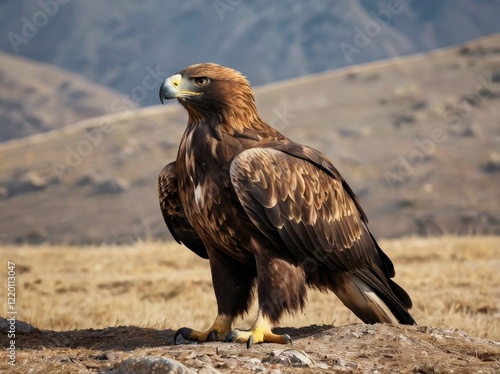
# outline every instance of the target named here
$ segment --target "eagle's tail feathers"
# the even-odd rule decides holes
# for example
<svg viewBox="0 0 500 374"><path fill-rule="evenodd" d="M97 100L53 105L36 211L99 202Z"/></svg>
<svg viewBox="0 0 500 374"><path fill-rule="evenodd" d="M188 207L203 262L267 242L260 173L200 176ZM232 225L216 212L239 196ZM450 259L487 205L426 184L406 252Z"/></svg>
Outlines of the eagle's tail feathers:
<svg viewBox="0 0 500 374"><path fill-rule="evenodd" d="M353 274L344 273L342 277L343 286L336 289L335 292L342 302L361 319L364 323L391 323L396 324L400 323L407 324L414 324L415 322L406 309L401 305L391 308L389 304L382 299L372 286L366 283L364 280Z"/></svg>

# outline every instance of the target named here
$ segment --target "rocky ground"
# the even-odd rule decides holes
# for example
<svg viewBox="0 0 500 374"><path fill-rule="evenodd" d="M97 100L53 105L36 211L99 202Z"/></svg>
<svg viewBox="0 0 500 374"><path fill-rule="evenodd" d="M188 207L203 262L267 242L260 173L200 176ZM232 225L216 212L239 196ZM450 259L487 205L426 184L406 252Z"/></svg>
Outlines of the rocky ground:
<svg viewBox="0 0 500 374"><path fill-rule="evenodd" d="M413 301L412 313L419 326L363 325L334 295L309 291L307 310L285 318L275 332L290 335L294 345L257 344L248 349L242 344L215 342L195 344L179 340L180 345L173 345L174 331L183 325L202 330L210 325L217 310L207 262L175 243L141 242L129 247L109 246L84 247L16 246L0 246L0 256L15 264L16 316L20 321L15 326L15 367L8 364L13 328L0 312L0 372L25 373L144 373L193 372L204 373L297 372L398 373L500 373L500 278L499 237L468 237L412 238L379 242L394 263L397 273L396 281L408 291ZM256 313L255 304L247 317L236 320L235 327L248 328L253 323ZM7 267L0 266L0 283L7 284Z"/></svg>
<svg viewBox="0 0 500 374"><path fill-rule="evenodd" d="M358 324L336 327L315 325L299 328L279 328L277 332L290 334L294 343L289 346L270 344L253 345L249 350L243 344L214 342L199 344L187 343L173 345L173 331L121 326L98 330L90 329L59 332L47 330L30 329L27 324L18 327L28 333L18 335L16 342L16 366L10 368L12 373L24 373L34 369L38 372L65 373L81 372L120 373L210 373L224 372L235 373L269 372L273 373L306 372L386 373L393 372L434 373L494 373L500 371L500 343L474 338L456 329L441 329L424 326L398 326L383 324L370 325ZM1 345L5 347L9 344L5 335L0 335ZM3 360L0 367L4 370L9 368Z"/></svg>

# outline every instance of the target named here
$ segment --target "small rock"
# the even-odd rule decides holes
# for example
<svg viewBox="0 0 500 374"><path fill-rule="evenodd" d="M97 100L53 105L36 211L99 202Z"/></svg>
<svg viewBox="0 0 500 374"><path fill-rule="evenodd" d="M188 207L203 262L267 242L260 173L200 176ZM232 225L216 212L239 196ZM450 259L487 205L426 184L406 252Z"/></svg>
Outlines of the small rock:
<svg viewBox="0 0 500 374"><path fill-rule="evenodd" d="M283 364L287 365L300 366L315 367L314 361L309 355L304 352L292 349L287 349L283 350L276 350L272 351L268 357L262 361L275 364Z"/></svg>
<svg viewBox="0 0 500 374"><path fill-rule="evenodd" d="M116 353L112 351L105 351L98 355L92 357L95 358L93 359L104 361L114 361L117 357Z"/></svg>
<svg viewBox="0 0 500 374"><path fill-rule="evenodd" d="M223 368L232 368L237 366L238 364L238 360L235 358L230 358L223 360L223 362L219 364Z"/></svg>
<svg viewBox="0 0 500 374"><path fill-rule="evenodd" d="M338 130L339 134L344 137L349 138L353 137L356 138L369 136L371 133L371 128L369 127L345 127Z"/></svg>
<svg viewBox="0 0 500 374"><path fill-rule="evenodd" d="M251 358L245 361L244 367L248 368L253 371L258 372L264 371L264 367L262 364L261 360L260 360L257 358Z"/></svg>
<svg viewBox="0 0 500 374"><path fill-rule="evenodd" d="M483 169L488 172L496 172L500 171L500 154L495 152L494 152L490 154L488 159L484 165Z"/></svg>
<svg viewBox="0 0 500 374"><path fill-rule="evenodd" d="M105 178L101 175L93 171L88 173L80 178L75 182L75 186L80 187L84 187L90 185L95 185L103 182Z"/></svg>
<svg viewBox="0 0 500 374"><path fill-rule="evenodd" d="M261 362L262 361L257 358L250 358L248 361L249 363L254 364L260 364Z"/></svg>
<svg viewBox="0 0 500 374"><path fill-rule="evenodd" d="M15 331L16 334L29 334L37 330L39 330L33 326L29 323L18 320L15 320L14 326L15 330L11 328L12 325L11 321L5 318L0 318L0 333L4 334L8 334L9 332L13 332Z"/></svg>
<svg viewBox="0 0 500 374"><path fill-rule="evenodd" d="M138 358L130 358L119 363L115 367L114 374L149 374L151 373L155 374L167 374L171 373L174 374L195 373L179 362L174 360L162 357L140 357Z"/></svg>
<svg viewBox="0 0 500 374"><path fill-rule="evenodd" d="M113 194L120 193L125 191L129 189L129 184L126 180L119 178L110 178L100 182L95 185L94 192L96 194Z"/></svg>
<svg viewBox="0 0 500 374"><path fill-rule="evenodd" d="M210 365L206 365L198 369L198 374L219 374L222 373Z"/></svg>
<svg viewBox="0 0 500 374"><path fill-rule="evenodd" d="M393 121L394 126L398 127L398 128L403 126L404 125L410 125L416 122L416 118L413 114L407 113L401 113L396 115L395 114Z"/></svg>
<svg viewBox="0 0 500 374"><path fill-rule="evenodd" d="M338 357L334 360L333 361L335 366L339 366L343 368L356 369L361 369L361 365L355 361L348 361L343 359L339 357ZM360 354L360 355L356 357L360 358L367 358L369 357L365 354Z"/></svg>
<svg viewBox="0 0 500 374"><path fill-rule="evenodd" d="M398 336L399 340L400 341L402 345L406 346L410 346L411 345L411 341L405 336L403 334L399 334Z"/></svg>
<svg viewBox="0 0 500 374"><path fill-rule="evenodd" d="M428 104L426 100L418 100L411 104L411 109L416 111L426 109L428 106Z"/></svg>
<svg viewBox="0 0 500 374"><path fill-rule="evenodd" d="M20 181L26 190L36 190L45 188L50 183L50 179L46 178L39 173L35 171L28 171L27 173L23 175L20 179Z"/></svg>
<svg viewBox="0 0 500 374"><path fill-rule="evenodd" d="M500 83L500 70L496 70L496 71L491 72L491 78L490 76L491 82L496 83Z"/></svg>
<svg viewBox="0 0 500 374"><path fill-rule="evenodd" d="M210 363L212 362L210 358L207 354L202 354L204 355L197 355L195 358L195 365L198 367L202 367L208 364L212 364Z"/></svg>

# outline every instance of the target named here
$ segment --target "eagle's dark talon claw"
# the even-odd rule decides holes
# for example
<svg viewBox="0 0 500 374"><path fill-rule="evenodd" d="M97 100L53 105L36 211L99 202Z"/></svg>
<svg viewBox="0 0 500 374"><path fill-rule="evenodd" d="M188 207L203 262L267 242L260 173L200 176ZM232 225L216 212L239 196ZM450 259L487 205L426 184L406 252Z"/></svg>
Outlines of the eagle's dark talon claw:
<svg viewBox="0 0 500 374"><path fill-rule="evenodd" d="M181 331L177 330L174 335L173 341L174 339L174 345L175 345L179 344L177 342L177 338L180 333L180 332Z"/></svg>
<svg viewBox="0 0 500 374"><path fill-rule="evenodd" d="M189 340L192 332L192 329L185 327L184 327L177 330L174 335L174 345L178 345L177 340L177 338L180 334L185 340Z"/></svg>
<svg viewBox="0 0 500 374"><path fill-rule="evenodd" d="M287 334L283 335L283 337L287 343L291 344L289 345L293 345L293 343L291 337Z"/></svg>
<svg viewBox="0 0 500 374"><path fill-rule="evenodd" d="M247 349L250 349L252 346L254 339L252 335L248 338L247 343Z"/></svg>
<svg viewBox="0 0 500 374"><path fill-rule="evenodd" d="M214 330L212 330L208 335L208 339L206 340L211 341L215 341L219 340L217 338L217 332Z"/></svg>
<svg viewBox="0 0 500 374"><path fill-rule="evenodd" d="M224 342L234 342L236 340L237 334L235 331L232 331L225 337Z"/></svg>

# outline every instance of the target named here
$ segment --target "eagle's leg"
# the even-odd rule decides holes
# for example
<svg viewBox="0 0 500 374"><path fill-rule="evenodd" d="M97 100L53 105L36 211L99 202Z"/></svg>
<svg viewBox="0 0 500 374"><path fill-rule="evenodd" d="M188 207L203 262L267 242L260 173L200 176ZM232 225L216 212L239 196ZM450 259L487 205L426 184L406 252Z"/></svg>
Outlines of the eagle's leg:
<svg viewBox="0 0 500 374"><path fill-rule="evenodd" d="M215 250L211 250L207 247L212 276L212 280L218 307L218 313L214 322L210 328L205 331L197 331L187 327L183 327L176 332L174 336L174 344L177 344L177 338L180 334L184 339L201 342L212 341L223 341L231 331L234 318L245 313L248 309L250 305L252 297L252 290L255 284L255 268L237 261L228 255L221 251Z"/></svg>
<svg viewBox="0 0 500 374"><path fill-rule="evenodd" d="M266 342L283 344L292 343L290 336L274 334L271 329L278 323L284 312L294 312L303 308L305 304L306 294L306 289L305 274L303 268L290 263L283 259L269 257L263 255L256 256L258 285L258 293L259 309L257 317L253 325L250 330L245 330L235 329L227 336L226 341L246 343L248 348L253 344Z"/></svg>

